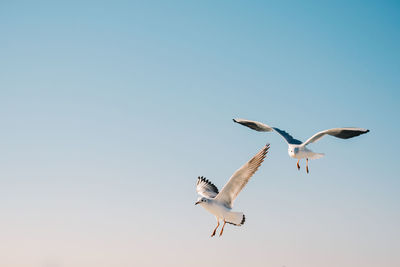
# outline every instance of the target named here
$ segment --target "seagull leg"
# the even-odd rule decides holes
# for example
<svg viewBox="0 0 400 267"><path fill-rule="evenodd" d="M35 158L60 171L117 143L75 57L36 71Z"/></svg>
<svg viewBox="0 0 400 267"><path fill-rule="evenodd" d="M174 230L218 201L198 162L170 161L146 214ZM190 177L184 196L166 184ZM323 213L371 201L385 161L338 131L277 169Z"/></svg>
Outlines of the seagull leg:
<svg viewBox="0 0 400 267"><path fill-rule="evenodd" d="M301 160L298 160L297 165L298 170L300 170L300 168L299 161Z"/></svg>
<svg viewBox="0 0 400 267"><path fill-rule="evenodd" d="M220 237L223 233L224 228L226 223L225 219L224 222L224 223L222 228L220 232L220 236L219 234Z"/></svg>
<svg viewBox="0 0 400 267"><path fill-rule="evenodd" d="M306 158L306 169L307 173L309 173L308 162L308 158Z"/></svg>
<svg viewBox="0 0 400 267"><path fill-rule="evenodd" d="M216 232L216 231L218 228L220 224L218 218L217 221L218 223L211 236L211 237L215 236Z"/></svg>

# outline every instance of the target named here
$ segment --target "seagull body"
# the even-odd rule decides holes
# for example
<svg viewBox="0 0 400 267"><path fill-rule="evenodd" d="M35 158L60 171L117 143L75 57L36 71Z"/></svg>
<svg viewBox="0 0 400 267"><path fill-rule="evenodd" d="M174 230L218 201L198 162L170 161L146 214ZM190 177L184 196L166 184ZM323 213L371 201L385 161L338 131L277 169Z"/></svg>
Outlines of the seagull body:
<svg viewBox="0 0 400 267"><path fill-rule="evenodd" d="M241 212L233 212L232 209L219 202L218 200L212 199L207 199L207 200L199 203L202 207L215 216L219 220L224 220L228 223L238 226L242 225L245 221L245 217L243 213Z"/></svg>
<svg viewBox="0 0 400 267"><path fill-rule="evenodd" d="M325 155L322 153L316 153L304 146L298 145L290 145L289 143L288 148L288 153L290 157L295 158L300 160L301 159L307 158L312 159L317 159L322 157Z"/></svg>
<svg viewBox="0 0 400 267"><path fill-rule="evenodd" d="M220 224L221 219L224 223L219 236L221 236L223 232L226 222L238 226L244 225L245 220L245 215L241 212L236 212L232 211L233 203L237 196L257 170L265 158L270 145L266 145L262 150L257 153L254 157L234 173L220 192L219 192L217 187L204 177L198 177L196 187L196 192L200 195L195 205L199 204L205 209L216 217L218 223L211 236L212 238L214 236Z"/></svg>
<svg viewBox="0 0 400 267"><path fill-rule="evenodd" d="M308 144L316 142L326 135L330 135L339 138L344 139L348 139L369 132L369 130L360 128L349 127L341 128L334 128L318 132L311 137L306 141L302 142L294 138L288 133L285 131L275 127L271 127L265 124L260 122L243 119L233 119L234 122L241 124L250 128L257 131L264 132L269 132L273 131L278 133L288 144L288 153L290 157L298 159L297 164L297 168L300 169L299 160L306 158L306 167L307 173L309 172L308 165L308 159L317 159L322 157L325 155L322 153L316 153L306 147Z"/></svg>

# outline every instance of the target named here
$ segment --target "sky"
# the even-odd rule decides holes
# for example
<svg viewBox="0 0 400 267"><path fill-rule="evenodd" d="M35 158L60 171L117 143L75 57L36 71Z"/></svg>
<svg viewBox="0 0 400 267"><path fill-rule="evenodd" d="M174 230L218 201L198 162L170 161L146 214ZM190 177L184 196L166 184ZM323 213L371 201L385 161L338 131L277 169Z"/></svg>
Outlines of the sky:
<svg viewBox="0 0 400 267"><path fill-rule="evenodd" d="M232 266L303 267L400 266L400 183L398 170L400 95L400 4L396 1L69 1L4 1L0 2L0 237L0 266L13 267ZM236 200L234 210L244 212L247 222L241 227L227 225L222 237L209 238L217 220L194 202L197 198L195 184L198 176L205 176L221 189L234 171L256 154L266 143L272 144L267 158ZM324 158L310 162L310 174L296 168L296 160L288 157L286 143L276 134L254 132L231 121L238 117L260 121L287 131L302 142L318 131L335 127L352 126L370 129L368 134L349 140L326 137L309 148L326 154Z"/></svg>

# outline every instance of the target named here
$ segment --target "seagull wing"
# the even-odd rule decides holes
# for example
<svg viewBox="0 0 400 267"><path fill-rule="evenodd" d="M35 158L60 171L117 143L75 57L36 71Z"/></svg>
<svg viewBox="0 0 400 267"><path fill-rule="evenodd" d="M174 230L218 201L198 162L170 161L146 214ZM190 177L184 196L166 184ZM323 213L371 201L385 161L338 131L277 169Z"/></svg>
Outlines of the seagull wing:
<svg viewBox="0 0 400 267"><path fill-rule="evenodd" d="M243 119L233 119L233 121L240 124L248 127L254 130L262 132L267 132L274 131L278 133L281 137L283 137L288 144L301 144L302 142L294 138L288 133L285 131L275 127L271 127L265 124L260 122Z"/></svg>
<svg viewBox="0 0 400 267"><path fill-rule="evenodd" d="M199 177L198 177L196 185L196 190L198 194L204 197L211 198L213 198L218 195L219 192L217 187L203 176Z"/></svg>
<svg viewBox="0 0 400 267"><path fill-rule="evenodd" d="M311 137L305 142L303 144L304 146L314 142L316 142L326 135L330 135L339 138L344 139L348 139L369 132L369 130L367 129L348 127L346 128L335 128L322 131L315 134Z"/></svg>
<svg viewBox="0 0 400 267"><path fill-rule="evenodd" d="M269 148L269 143L264 148L257 153L254 157L234 173L218 195L214 198L223 203L227 207L232 208L234 200L257 170L260 166L266 156Z"/></svg>
<svg viewBox="0 0 400 267"><path fill-rule="evenodd" d="M275 127L272 128L279 134L279 135L283 137L288 144L299 144L303 143L301 141L294 138L288 133L285 131Z"/></svg>
<svg viewBox="0 0 400 267"><path fill-rule="evenodd" d="M266 132L273 131L273 128L265 124L260 122L243 119L233 119L233 121L240 124L248 127L254 130L261 132Z"/></svg>

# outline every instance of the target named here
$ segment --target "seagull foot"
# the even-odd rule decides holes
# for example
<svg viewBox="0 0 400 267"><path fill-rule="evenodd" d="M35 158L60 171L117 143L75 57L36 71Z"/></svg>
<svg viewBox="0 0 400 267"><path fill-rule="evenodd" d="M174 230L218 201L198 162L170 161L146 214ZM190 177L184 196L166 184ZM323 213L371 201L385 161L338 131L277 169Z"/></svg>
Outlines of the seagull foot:
<svg viewBox="0 0 400 267"><path fill-rule="evenodd" d="M298 170L300 170L300 166L298 162L297 165Z"/></svg>
<svg viewBox="0 0 400 267"><path fill-rule="evenodd" d="M306 170L308 174L309 172L308 166L307 165Z"/></svg>

